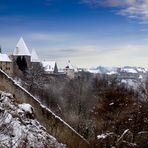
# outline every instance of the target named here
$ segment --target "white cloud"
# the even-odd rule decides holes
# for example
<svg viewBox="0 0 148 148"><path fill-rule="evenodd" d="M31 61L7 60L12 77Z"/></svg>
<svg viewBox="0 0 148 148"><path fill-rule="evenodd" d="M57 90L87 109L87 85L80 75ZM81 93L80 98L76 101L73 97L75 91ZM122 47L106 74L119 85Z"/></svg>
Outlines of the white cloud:
<svg viewBox="0 0 148 148"><path fill-rule="evenodd" d="M99 6L101 5L109 7L118 7L119 9L117 13L121 15L124 15L129 17L130 18L138 19L144 21L148 20L148 0L102 0L104 1L100 0L82 0L83 3L86 3L92 5Z"/></svg>
<svg viewBox="0 0 148 148"><path fill-rule="evenodd" d="M136 2L136 0L82 0L82 2L94 5L101 5L114 7L119 6L123 6L121 7L125 6L128 6Z"/></svg>
<svg viewBox="0 0 148 148"><path fill-rule="evenodd" d="M99 52L91 53L93 54L81 55L76 57L70 57L71 62L76 66L83 67L95 67L100 65L105 66L124 66L128 65L133 66L138 66L147 67L148 63L147 57L148 51L147 52L148 46L146 45L134 45L130 44L132 45L127 45L123 46L123 45L120 46L115 49L112 46L112 50L111 48L109 53L109 51L100 53ZM60 61L59 64L62 60L57 59ZM98 49L99 51L99 48Z"/></svg>
<svg viewBox="0 0 148 148"><path fill-rule="evenodd" d="M93 67L101 65L104 66L124 66L128 65L135 66L140 66L147 67L148 63L147 57L148 53L148 47L147 45L143 45L127 44L125 45L120 45L117 47L104 48L97 46L88 45L84 46L72 46L68 48L69 52L65 51L64 50L64 54L62 49L66 49L66 47L61 49L60 46L58 49L58 46L55 48L48 49L50 57L52 58L53 57L57 60L60 67L64 67L67 60L71 60L72 64L79 67ZM48 55L47 59L49 57ZM72 50L69 49L74 49Z"/></svg>

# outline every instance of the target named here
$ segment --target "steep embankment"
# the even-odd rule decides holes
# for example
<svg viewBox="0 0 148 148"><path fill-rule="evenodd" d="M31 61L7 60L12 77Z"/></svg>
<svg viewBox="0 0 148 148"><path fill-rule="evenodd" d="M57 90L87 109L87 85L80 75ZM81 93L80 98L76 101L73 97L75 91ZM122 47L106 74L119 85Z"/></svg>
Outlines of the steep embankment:
<svg viewBox="0 0 148 148"><path fill-rule="evenodd" d="M40 124L46 128L47 132L57 138L60 142L65 144L70 148L80 148L84 147L85 148L90 147L89 142L86 140L73 129L65 122L60 118L57 116L50 110L41 104L38 100L22 87L19 85L10 77L4 72L1 69L0 71L0 89L5 91L9 92L14 95L17 102L22 103L27 103L31 105L34 109L34 113L36 118L40 123Z"/></svg>
<svg viewBox="0 0 148 148"><path fill-rule="evenodd" d="M0 92L0 147L26 147L24 148L30 147L34 147L39 148L46 147L61 148L66 147L62 144L58 143L56 139L47 133L44 127L40 125L40 124L35 118L34 120L34 115L32 106L28 104L16 104L15 100L11 94L5 93L1 91Z"/></svg>

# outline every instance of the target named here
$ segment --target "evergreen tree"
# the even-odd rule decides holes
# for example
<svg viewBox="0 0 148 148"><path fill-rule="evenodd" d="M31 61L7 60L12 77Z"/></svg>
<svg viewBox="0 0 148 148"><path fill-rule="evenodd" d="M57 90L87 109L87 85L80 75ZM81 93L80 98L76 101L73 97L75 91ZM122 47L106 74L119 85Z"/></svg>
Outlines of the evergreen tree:
<svg viewBox="0 0 148 148"><path fill-rule="evenodd" d="M0 53L2 53L2 48L0 44Z"/></svg>

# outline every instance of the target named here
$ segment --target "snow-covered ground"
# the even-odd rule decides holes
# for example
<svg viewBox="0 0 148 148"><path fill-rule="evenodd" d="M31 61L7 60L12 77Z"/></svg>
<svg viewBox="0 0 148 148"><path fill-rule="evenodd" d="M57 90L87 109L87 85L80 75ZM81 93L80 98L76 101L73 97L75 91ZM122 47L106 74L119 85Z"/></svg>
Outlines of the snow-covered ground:
<svg viewBox="0 0 148 148"><path fill-rule="evenodd" d="M121 68L120 72L123 72L132 73L135 74L133 73L138 73L137 69L130 67L125 67Z"/></svg>
<svg viewBox="0 0 148 148"><path fill-rule="evenodd" d="M113 135L115 133L109 132L111 133L107 133L99 135L97 137L98 140L107 138L109 136Z"/></svg>
<svg viewBox="0 0 148 148"><path fill-rule="evenodd" d="M14 148L23 147L28 148L32 147L39 148L49 147L56 148L61 148L66 147L66 146L60 143L52 136L47 133L45 128L42 126L40 124L36 119L34 119L33 109L31 105L29 104L16 104L15 100L11 94L0 91L0 147L5 148L9 147Z"/></svg>
<svg viewBox="0 0 148 148"><path fill-rule="evenodd" d="M129 88L132 88L134 90L139 90L137 89L141 87L140 86L143 84L138 81L130 79L122 79L120 83L120 84L124 84L125 85Z"/></svg>

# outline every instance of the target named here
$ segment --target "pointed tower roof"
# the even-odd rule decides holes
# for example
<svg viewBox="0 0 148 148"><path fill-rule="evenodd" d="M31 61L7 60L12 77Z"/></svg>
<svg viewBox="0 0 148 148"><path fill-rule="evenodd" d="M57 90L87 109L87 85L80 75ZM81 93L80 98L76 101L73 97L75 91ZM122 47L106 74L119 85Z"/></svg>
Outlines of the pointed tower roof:
<svg viewBox="0 0 148 148"><path fill-rule="evenodd" d="M23 39L22 37L21 37L18 42L15 49L14 50L13 55L22 56L22 55L24 56L28 55L26 56L30 56L31 55L29 50L27 46L26 45L26 44Z"/></svg>
<svg viewBox="0 0 148 148"><path fill-rule="evenodd" d="M68 60L68 62L65 68L71 69L75 69L74 68L70 62L70 60Z"/></svg>
<svg viewBox="0 0 148 148"><path fill-rule="evenodd" d="M35 49L32 49L31 56L31 62L40 62L39 58Z"/></svg>
<svg viewBox="0 0 148 148"><path fill-rule="evenodd" d="M65 68L66 69L74 70L75 72L78 71L77 67L73 66L70 61L69 59L68 62Z"/></svg>
<svg viewBox="0 0 148 148"><path fill-rule="evenodd" d="M1 54L0 52L0 62L12 62L8 55L6 54Z"/></svg>

